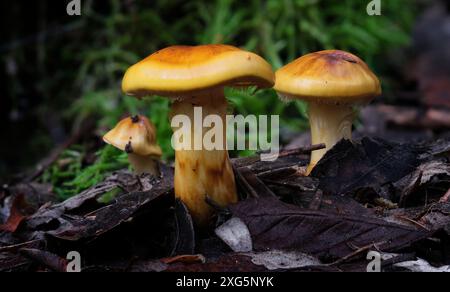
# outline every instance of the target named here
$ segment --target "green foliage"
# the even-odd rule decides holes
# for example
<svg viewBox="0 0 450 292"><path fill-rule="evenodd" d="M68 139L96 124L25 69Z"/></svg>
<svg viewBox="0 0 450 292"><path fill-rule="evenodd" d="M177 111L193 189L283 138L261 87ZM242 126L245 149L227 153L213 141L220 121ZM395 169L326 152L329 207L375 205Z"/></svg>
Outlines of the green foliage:
<svg viewBox="0 0 450 292"><path fill-rule="evenodd" d="M211 43L220 42L237 44L261 54L276 68L308 52L326 49L339 49L352 51L371 64L375 65L374 57L385 54L393 47L405 45L409 43L409 32L415 16L417 5L411 1L402 0L394 1L383 1L382 10L382 16L367 16L366 7L369 1L355 0L336 1L322 0L273 0L261 1L257 0L249 1L218 0L216 1L192 1L197 9L204 31L196 36L197 43Z"/></svg>
<svg viewBox="0 0 450 292"><path fill-rule="evenodd" d="M66 93L76 101L65 113L66 119L76 126L85 118L94 116L98 121L99 136L125 116L140 113L149 117L157 127L159 140L167 160L173 158L173 151L170 145L171 129L168 121L169 101L163 98L151 98L140 100L123 96L120 91L120 81L126 69L138 60L163 47L176 44L228 43L248 49L260 54L270 62L275 69L308 52L333 48L351 51L362 57L382 76L383 72L379 65L378 58L386 58L390 50L408 44L410 30L418 7L409 0L383 1L383 15L370 17L366 13L366 6L369 1L355 0L332 1L318 0L260 0L240 1L236 0L192 1L130 1L109 0L108 12L97 12L94 1L86 1L83 17L78 20L83 32L77 41L64 46L59 56L62 65L80 64L75 71L67 70L69 79L74 80L73 85L69 90L61 91L48 88L47 92L59 92L62 100L67 101ZM73 161L62 169L55 165L44 175L43 180L62 186L58 191L62 197L67 197L101 180L106 172L125 165L124 154L107 147L99 151L97 162L85 169L82 163L82 149L66 151L62 157ZM289 104L280 102L274 90L257 91L251 88L247 90L226 89L226 93L236 114L280 114L282 127L298 130L307 128L305 103L297 102ZM49 87L59 86L57 82L47 82Z"/></svg>
<svg viewBox="0 0 450 292"><path fill-rule="evenodd" d="M97 159L94 163L85 167L83 164L84 156L82 147L75 146L70 149L66 150L60 157L57 162L53 164L50 168L46 170L41 178L41 182L53 184L53 191L58 195L60 199L66 199L102 181L109 172L126 167L128 162L126 153L122 152L111 146L104 147L96 153Z"/></svg>

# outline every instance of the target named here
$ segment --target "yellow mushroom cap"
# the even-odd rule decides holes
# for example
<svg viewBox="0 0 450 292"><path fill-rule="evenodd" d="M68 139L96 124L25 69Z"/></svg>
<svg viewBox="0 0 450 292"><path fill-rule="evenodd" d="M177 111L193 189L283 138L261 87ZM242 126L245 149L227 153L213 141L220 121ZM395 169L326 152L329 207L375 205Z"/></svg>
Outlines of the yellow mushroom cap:
<svg viewBox="0 0 450 292"><path fill-rule="evenodd" d="M376 96L381 95L381 87L380 82L364 61L352 54L347 52L336 50L326 50L305 55L276 71L276 83L274 88L283 96L292 99L300 99L309 101L324 102L334 102L347 104L354 103L364 103L368 102Z"/></svg>
<svg viewBox="0 0 450 292"><path fill-rule="evenodd" d="M155 156L160 157L162 154L161 148L157 144L157 138L155 126L144 116L138 115L140 116L131 117L124 119L117 124L115 128L108 132L103 138L105 142L119 149L128 153L133 153L142 156Z"/></svg>
<svg viewBox="0 0 450 292"><path fill-rule="evenodd" d="M248 86L255 85L261 88L272 87L274 83L274 74L270 65L262 58L255 54L232 46L216 44L216 45L184 46L172 46L156 52L128 69L123 79L122 90L129 95L140 96L156 94L170 96L182 95L188 93L206 90L213 87L222 86Z"/></svg>

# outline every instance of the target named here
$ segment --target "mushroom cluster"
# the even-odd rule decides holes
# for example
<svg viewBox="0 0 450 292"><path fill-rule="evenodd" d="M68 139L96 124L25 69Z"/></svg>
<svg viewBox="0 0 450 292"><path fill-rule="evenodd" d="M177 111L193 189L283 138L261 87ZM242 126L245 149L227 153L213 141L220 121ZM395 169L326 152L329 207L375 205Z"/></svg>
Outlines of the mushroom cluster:
<svg viewBox="0 0 450 292"><path fill-rule="evenodd" d="M196 107L201 107L204 116L213 114L219 116L222 122L222 136L223 146L219 149L196 149L194 141L202 141L208 128L197 129L192 122L190 128L180 129L174 127L174 131L180 130L183 137L191 137L191 146L183 149L177 145L178 141L174 141L176 150L175 159L175 193L187 206L196 223L201 226L207 225L213 213L213 209L206 201L207 196L220 206L226 206L231 203L237 202L237 197L234 174L226 148L226 118L227 103L224 93L224 86L256 86L260 88L266 88L274 86L274 74L271 67L266 61L256 54L227 45L203 45L199 46L172 46L156 52L128 69L123 79L122 88L126 94L138 97L149 95L158 95L173 99L171 116L183 115L188 116L190 120L194 121L194 111Z"/></svg>
<svg viewBox="0 0 450 292"><path fill-rule="evenodd" d="M139 98L150 95L164 96L172 100L171 117L182 115L194 122L196 109L201 108L203 115L217 115L222 123L221 135L223 147L211 149L203 147L197 148L196 140L202 142L209 129L202 124L200 128L192 121L189 128L171 124L174 131L184 138L189 137L188 144L175 138L172 142L175 148L175 175L174 179L175 195L186 204L196 224L202 227L208 225L214 210L207 202L207 196L219 206L226 206L238 200L234 175L226 147L226 119L227 103L224 93L224 86L255 86L259 88L274 88L283 99L299 99L309 102L309 117L313 144L326 144L326 149L313 151L307 171L308 175L325 153L341 139L351 139L352 124L354 116L354 107L367 103L374 97L381 94L380 82L365 63L354 55L343 51L331 50L317 52L303 56L280 69L274 74L270 65L262 58L256 54L226 45L203 45L199 46L172 46L156 52L128 69L123 79L122 90L127 94ZM136 116L122 121L104 137L104 141L129 153L130 161L137 173L148 172L157 175L157 165L155 158L161 157L161 149L157 146L154 126L144 116Z"/></svg>

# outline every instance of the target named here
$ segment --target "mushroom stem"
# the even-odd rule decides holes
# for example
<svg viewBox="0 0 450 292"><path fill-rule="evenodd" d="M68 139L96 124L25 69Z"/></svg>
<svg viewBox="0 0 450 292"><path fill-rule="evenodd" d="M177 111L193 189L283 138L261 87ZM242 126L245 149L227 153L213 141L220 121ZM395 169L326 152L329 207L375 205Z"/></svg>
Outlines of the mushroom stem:
<svg viewBox="0 0 450 292"><path fill-rule="evenodd" d="M339 141L342 139L346 139L351 140L352 132L352 125L354 117L354 111L352 107L347 105L341 105L313 102L309 102L309 117L311 132L312 145L324 143L327 147L324 149L312 151L310 163L307 169L307 175L309 175L314 167L325 154L330 149Z"/></svg>
<svg viewBox="0 0 450 292"><path fill-rule="evenodd" d="M144 173L148 173L155 176L159 176L160 174L158 161L153 157L151 156L141 156L136 154L130 153L129 152L128 157L129 161L133 168L135 173L139 175Z"/></svg>
<svg viewBox="0 0 450 292"><path fill-rule="evenodd" d="M196 150L176 150L175 157L175 174L174 183L176 196L180 198L187 206L195 222L200 226L204 226L209 222L213 213L213 209L206 202L207 195L220 206L226 206L237 201L236 189L234 175L226 147L226 118L227 103L222 89L207 92L191 98L187 98L174 102L171 115L185 115L189 117L191 123L191 127L183 128L174 128L173 131L181 131L183 138L190 135L191 141L191 148ZM202 124L204 118L208 115L215 115L219 116L222 123L222 128L218 135L221 135L223 143L221 150L206 150L203 144L203 139L205 135L211 128L207 128L200 125L202 129L195 128L195 119L194 112L195 107L202 107ZM202 141L202 150L198 150L194 148L194 140ZM176 147L178 145L179 141L174 141Z"/></svg>

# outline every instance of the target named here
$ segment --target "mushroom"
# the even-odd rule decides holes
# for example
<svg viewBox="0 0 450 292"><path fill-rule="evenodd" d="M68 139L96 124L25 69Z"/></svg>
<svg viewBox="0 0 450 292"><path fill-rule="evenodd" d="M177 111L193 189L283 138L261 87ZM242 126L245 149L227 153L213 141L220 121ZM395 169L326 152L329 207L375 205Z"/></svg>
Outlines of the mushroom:
<svg viewBox="0 0 450 292"><path fill-rule="evenodd" d="M162 154L161 148L157 145L156 132L155 126L144 116L140 115L135 116L124 119L117 124L114 129L108 132L103 138L105 142L119 149L128 153L129 160L136 174L148 173L159 177L159 163L158 161Z"/></svg>
<svg viewBox="0 0 450 292"><path fill-rule="evenodd" d="M330 149L341 139L351 140L355 106L366 104L381 93L380 81L365 63L358 57L350 53L337 50L326 50L305 55L288 64L277 71L275 89L282 99L297 99L307 101L309 105L309 116L312 144L325 144L327 148L312 152L310 163L307 169L308 175L323 156Z"/></svg>
<svg viewBox="0 0 450 292"><path fill-rule="evenodd" d="M237 201L235 180L232 168L226 148L226 126L225 117L227 109L227 103L224 93L224 86L256 86L260 88L272 87L274 83L274 74L270 65L258 55L232 46L218 45L184 46L174 46L163 49L151 55L145 59L129 68L123 79L122 88L125 93L138 97L149 95L158 95L173 98L171 116L183 115L188 116L191 123L191 128L172 128L176 132L182 131L183 137L191 137L191 144L182 150L179 141L175 141L175 176L174 181L175 193L187 206L195 222L200 226L206 226L214 212L206 200L207 195L220 206L226 206ZM219 149L208 149L195 147L195 141L202 141L209 128L202 125L200 129L194 126L194 112L196 107L201 107L203 116L213 114L219 116L222 123L221 136L223 143Z"/></svg>

